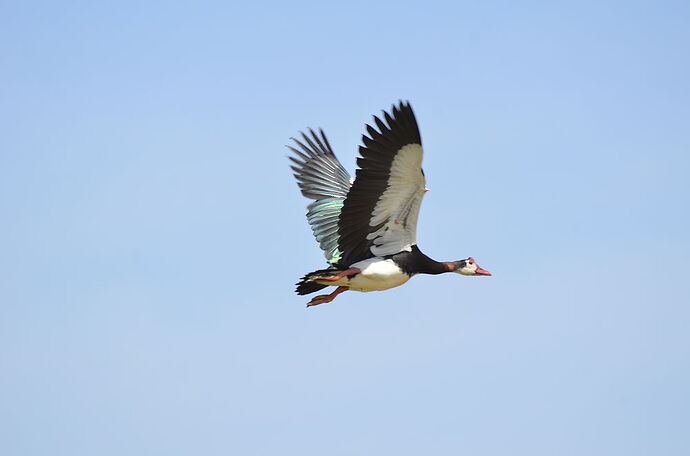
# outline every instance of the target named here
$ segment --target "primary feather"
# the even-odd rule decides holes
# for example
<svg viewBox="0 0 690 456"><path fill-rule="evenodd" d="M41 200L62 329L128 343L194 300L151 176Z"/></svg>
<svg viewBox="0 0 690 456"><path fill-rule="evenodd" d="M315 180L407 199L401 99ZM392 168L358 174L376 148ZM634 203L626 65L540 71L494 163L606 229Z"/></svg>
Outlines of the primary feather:
<svg viewBox="0 0 690 456"><path fill-rule="evenodd" d="M374 116L378 131L367 124L368 136L364 135L362 139L364 145L360 147L361 158L356 159L359 167L354 183L345 201L340 218L339 237L339 249L343 252L342 265L348 265L376 256L385 256L404 251L410 251L416 243L416 229L418 213L425 191L425 180L421 165L423 154L420 135L414 113L409 103L400 102L397 106L393 106L392 115L383 112L384 121Z"/></svg>
<svg viewBox="0 0 690 456"><path fill-rule="evenodd" d="M339 242L338 226L341 212L343 205L351 186L351 177L336 157L323 131L319 130L320 136L310 129L310 136L302 133L302 141L291 138L300 150L291 146L287 146L296 155L288 157L294 164L292 168L303 196L316 200L308 205L307 219L315 237L330 264L337 264L341 257L341 252L338 248Z"/></svg>

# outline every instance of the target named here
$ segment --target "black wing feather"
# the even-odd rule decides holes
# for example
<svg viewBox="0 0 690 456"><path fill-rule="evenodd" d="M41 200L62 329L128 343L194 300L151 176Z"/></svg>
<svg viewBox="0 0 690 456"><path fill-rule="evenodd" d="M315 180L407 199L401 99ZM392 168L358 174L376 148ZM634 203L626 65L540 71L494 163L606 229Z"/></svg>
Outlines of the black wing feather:
<svg viewBox="0 0 690 456"><path fill-rule="evenodd" d="M371 251L372 241L367 239L367 235L382 227L383 223L377 226L370 226L371 217L378 200L387 188L391 165L396 155L401 148L409 144L422 144L415 116L410 104L402 101L392 107L392 116L384 111L383 116L387 124L374 115L374 121L379 131L368 125L367 130L369 137L363 135L362 140L364 145L359 148L361 158L356 159L359 167L356 172L356 178L344 202L339 221L339 249L342 254L339 265L345 267L373 256Z"/></svg>

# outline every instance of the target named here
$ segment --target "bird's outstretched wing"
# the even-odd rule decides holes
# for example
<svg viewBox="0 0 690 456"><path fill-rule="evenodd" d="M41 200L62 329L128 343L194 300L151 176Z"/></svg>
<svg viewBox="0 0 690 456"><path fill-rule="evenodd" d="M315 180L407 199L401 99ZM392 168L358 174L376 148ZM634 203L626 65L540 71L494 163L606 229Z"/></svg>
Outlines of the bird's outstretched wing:
<svg viewBox="0 0 690 456"><path fill-rule="evenodd" d="M351 177L336 157L323 131L319 130L320 136L310 129L308 135L301 133L302 141L292 138L295 144L301 151L291 146L286 146L296 155L288 157L295 164L291 167L295 174L301 192L305 197L316 200L308 206L307 218L316 239L330 264L337 264L341 256L338 246L338 224L343 203L351 187Z"/></svg>
<svg viewBox="0 0 690 456"><path fill-rule="evenodd" d="M397 106L393 105L391 114L383 112L384 121L374 116L374 121L378 130L366 125L368 136L362 135L363 145L359 149L361 157L357 161L359 168L356 172L356 178L346 198L340 215L338 247L342 255L340 265L347 266L373 256L384 256L411 250L416 243L416 227L419 210L425 191L425 179L421 166L423 154L420 135L414 113L410 105L401 101Z"/></svg>

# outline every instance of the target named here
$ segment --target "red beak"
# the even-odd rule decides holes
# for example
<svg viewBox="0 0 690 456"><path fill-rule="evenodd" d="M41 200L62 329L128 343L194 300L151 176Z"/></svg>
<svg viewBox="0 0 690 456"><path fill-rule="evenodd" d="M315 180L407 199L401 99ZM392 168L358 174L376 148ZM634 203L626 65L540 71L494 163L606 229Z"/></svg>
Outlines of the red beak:
<svg viewBox="0 0 690 456"><path fill-rule="evenodd" d="M474 274L477 275L481 275L490 276L492 275L489 271L485 270L478 266L477 265L477 269Z"/></svg>

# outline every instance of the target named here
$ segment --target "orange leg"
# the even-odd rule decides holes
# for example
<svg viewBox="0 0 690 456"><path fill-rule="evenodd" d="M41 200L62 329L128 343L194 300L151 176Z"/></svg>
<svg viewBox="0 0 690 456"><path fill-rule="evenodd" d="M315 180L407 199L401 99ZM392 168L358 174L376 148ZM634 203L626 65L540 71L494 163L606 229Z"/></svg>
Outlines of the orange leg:
<svg viewBox="0 0 690 456"><path fill-rule="evenodd" d="M328 295L319 295L313 298L306 306L309 307L333 301L336 297L338 295L349 289L349 287L341 286L337 287L335 291Z"/></svg>
<svg viewBox="0 0 690 456"><path fill-rule="evenodd" d="M357 268L350 268L333 276L315 277L314 281L336 281L348 276L357 274L361 272L361 270Z"/></svg>

